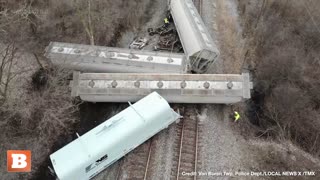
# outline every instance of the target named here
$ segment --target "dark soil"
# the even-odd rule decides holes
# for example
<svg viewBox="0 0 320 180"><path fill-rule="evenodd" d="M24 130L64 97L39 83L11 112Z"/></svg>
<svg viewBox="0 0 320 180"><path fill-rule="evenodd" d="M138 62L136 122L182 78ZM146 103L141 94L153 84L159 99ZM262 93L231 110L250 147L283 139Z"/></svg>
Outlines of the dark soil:
<svg viewBox="0 0 320 180"><path fill-rule="evenodd" d="M44 88L48 81L48 76L49 70L42 68L41 68L35 72L32 76L32 88L35 90L40 90Z"/></svg>

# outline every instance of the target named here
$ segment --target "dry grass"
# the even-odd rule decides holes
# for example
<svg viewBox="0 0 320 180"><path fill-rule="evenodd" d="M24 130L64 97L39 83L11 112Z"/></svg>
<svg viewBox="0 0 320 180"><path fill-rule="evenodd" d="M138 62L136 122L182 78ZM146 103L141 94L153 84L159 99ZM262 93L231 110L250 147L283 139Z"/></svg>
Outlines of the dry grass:
<svg viewBox="0 0 320 180"><path fill-rule="evenodd" d="M88 24L88 5L86 0L67 1L53 0L40 1L32 0L24 1L9 1L2 3L0 8L2 15L0 18L1 27L0 38L3 42L8 43L14 41L19 47L24 49L29 52L42 53L45 46L51 41L63 41L68 42L90 44L90 37L88 37L84 24ZM144 14L147 13L147 7L154 2L149 0L137 1L132 1L92 0L90 13L95 44L100 45L109 45L113 46L118 45L116 39L121 38L121 33L127 29L138 29L145 21Z"/></svg>
<svg viewBox="0 0 320 180"><path fill-rule="evenodd" d="M36 172L40 164L47 159L49 153L52 145L56 140L59 135L70 133L69 131L78 120L77 105L75 104L70 96L70 92L67 84L69 73L61 70L54 70L46 74L44 73L41 75L47 77L46 83L41 85L41 89L39 89L39 85L30 82L25 85L29 92L18 98L13 99L9 98L7 100L0 108L1 117L1 124L0 128L2 132L1 140L1 152L5 152L10 149L28 149L32 151L33 155L32 159L33 167L32 172ZM17 178L17 174L5 173L1 175L1 179L13 179ZM27 174L23 175L24 180L33 174ZM5 153L1 153L1 159L5 159Z"/></svg>
<svg viewBox="0 0 320 180"><path fill-rule="evenodd" d="M252 121L261 131L261 135L265 137L290 140L305 150L319 157L320 153L320 124L319 120L320 106L319 92L320 84L318 79L320 66L319 56L320 48L320 32L316 23L320 18L320 12L316 10L320 7L319 1L312 1L308 0L305 4L298 0L292 1L278 1L268 0L256 2L249 1L239 1L244 22L244 33L248 39L248 53L246 57L246 61L252 68L256 84L253 98L254 108Z"/></svg>
<svg viewBox="0 0 320 180"><path fill-rule="evenodd" d="M26 0L22 1L14 0L5 0L0 2L0 40L4 45L11 44L15 45L19 52L18 56L15 56L15 62L25 68L14 65L13 74L17 75L15 80L11 81L9 87L8 96L4 97L0 106L0 129L2 133L0 137L1 146L0 151L5 152L9 149L28 149L32 151L32 173L28 174L10 173L0 173L0 179L26 179L33 178L35 173L41 168L42 171L46 169L44 162L48 160L48 156L52 151L52 147L55 141L64 134L74 133L74 127L79 121L78 105L70 95L70 90L68 85L70 78L70 72L59 69L51 68L49 63L42 55L44 49L50 41L57 41L90 44L90 38L87 33L85 26L88 21L88 8L85 0L70 1L50 0ZM91 9L92 27L95 44L116 46L123 32L129 29L138 29L146 20L147 7L153 4L151 0L133 1L92 0ZM0 159L6 159L5 153L1 153ZM47 67L39 71L35 71L40 67ZM6 50L1 45L1 49ZM26 71L19 71L22 69Z"/></svg>
<svg viewBox="0 0 320 180"><path fill-rule="evenodd" d="M217 3L217 12L218 16L217 21L219 36L219 42L221 53L221 58L223 62L224 68L224 73L242 73L243 57L243 45L244 41L242 39L241 34L241 30L237 27L238 21L237 16L232 13L232 9L225 3L229 2L220 0Z"/></svg>
<svg viewBox="0 0 320 180"><path fill-rule="evenodd" d="M280 172L280 173L288 171L301 171L299 172L308 171L314 171L316 176L300 176L298 179L316 179L320 177L318 171L320 167L320 161L301 150L297 147L288 141L284 141L279 144L274 142L266 141L260 141L252 140L248 142L248 148L247 152L251 152L250 153L249 157L256 160L253 162L251 162L249 167L241 167L246 168L250 171L257 172ZM261 177L258 179L284 179L295 180L298 176L286 176L278 177L271 176L267 177ZM248 158L246 161L250 161Z"/></svg>

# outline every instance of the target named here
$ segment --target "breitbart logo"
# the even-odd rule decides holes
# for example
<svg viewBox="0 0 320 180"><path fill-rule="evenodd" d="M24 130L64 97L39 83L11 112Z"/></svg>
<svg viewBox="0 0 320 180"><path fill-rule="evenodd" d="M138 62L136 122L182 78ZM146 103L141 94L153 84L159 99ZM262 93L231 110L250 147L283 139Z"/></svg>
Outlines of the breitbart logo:
<svg viewBox="0 0 320 180"><path fill-rule="evenodd" d="M29 150L8 150L7 153L7 171L10 172L30 172L31 170L31 151Z"/></svg>

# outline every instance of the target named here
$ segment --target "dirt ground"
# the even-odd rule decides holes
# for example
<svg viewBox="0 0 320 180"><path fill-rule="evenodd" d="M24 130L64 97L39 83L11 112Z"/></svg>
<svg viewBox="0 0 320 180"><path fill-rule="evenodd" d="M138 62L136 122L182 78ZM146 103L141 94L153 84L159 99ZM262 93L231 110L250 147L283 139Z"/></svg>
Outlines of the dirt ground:
<svg viewBox="0 0 320 180"><path fill-rule="evenodd" d="M231 106L223 105L206 105L202 107L200 119L202 130L201 134L203 146L202 145L198 154L201 154L200 165L200 171L207 172L209 171L218 173L221 172L234 172L239 170L245 163L243 160L243 153L245 153L245 140L238 132L234 130L233 126L238 126L230 118L230 114L232 109ZM217 42L220 50L221 56L211 68L209 73L228 73L241 72L240 68L234 64L232 64L234 60L231 56L235 53L235 49L231 49L223 42L227 40L230 41L230 33L227 33L226 26L236 26L239 24L231 24L231 22L236 23L238 20L237 11L235 1L205 0L203 2L203 14L202 12L203 19L209 30L212 36ZM233 41L229 44L236 44L240 41ZM199 179L207 179L209 176L204 176ZM228 63L233 66L229 68ZM228 24L224 23L228 20ZM227 27L231 29L234 27Z"/></svg>
<svg viewBox="0 0 320 180"><path fill-rule="evenodd" d="M319 159L315 158L288 142L271 142L255 138L254 129L246 123L247 119L245 110L246 105L244 102L232 105L207 105L202 107L201 121L203 146L200 149L200 170L204 171L219 172L236 172L265 171L303 171L312 170L318 173L315 178L320 176L319 171ZM238 5L236 0L203 0L203 19L214 39L218 41L219 48L221 55L214 66L211 69L210 73L240 73L247 70L247 66L244 62L244 56L246 40L242 38L242 33L241 20L238 14ZM209 179L255 179L258 177L238 176L220 176L216 177L209 177ZM235 123L229 118L233 110L239 111L242 116L242 121ZM288 177L285 179L308 179L311 177ZM259 179L275 179L271 176L269 177L259 177ZM208 179L207 175L199 179ZM297 157L302 158L297 161Z"/></svg>

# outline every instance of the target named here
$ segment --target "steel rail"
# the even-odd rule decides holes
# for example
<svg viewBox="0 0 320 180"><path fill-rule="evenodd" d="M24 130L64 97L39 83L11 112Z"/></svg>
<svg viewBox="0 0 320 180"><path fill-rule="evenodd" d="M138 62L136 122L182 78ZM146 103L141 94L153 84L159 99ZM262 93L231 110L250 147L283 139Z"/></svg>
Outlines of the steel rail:
<svg viewBox="0 0 320 180"><path fill-rule="evenodd" d="M149 144L148 156L147 160L146 165L144 176L144 178L142 179L147 180L148 171L149 167L151 154L152 150L152 140L151 138Z"/></svg>

